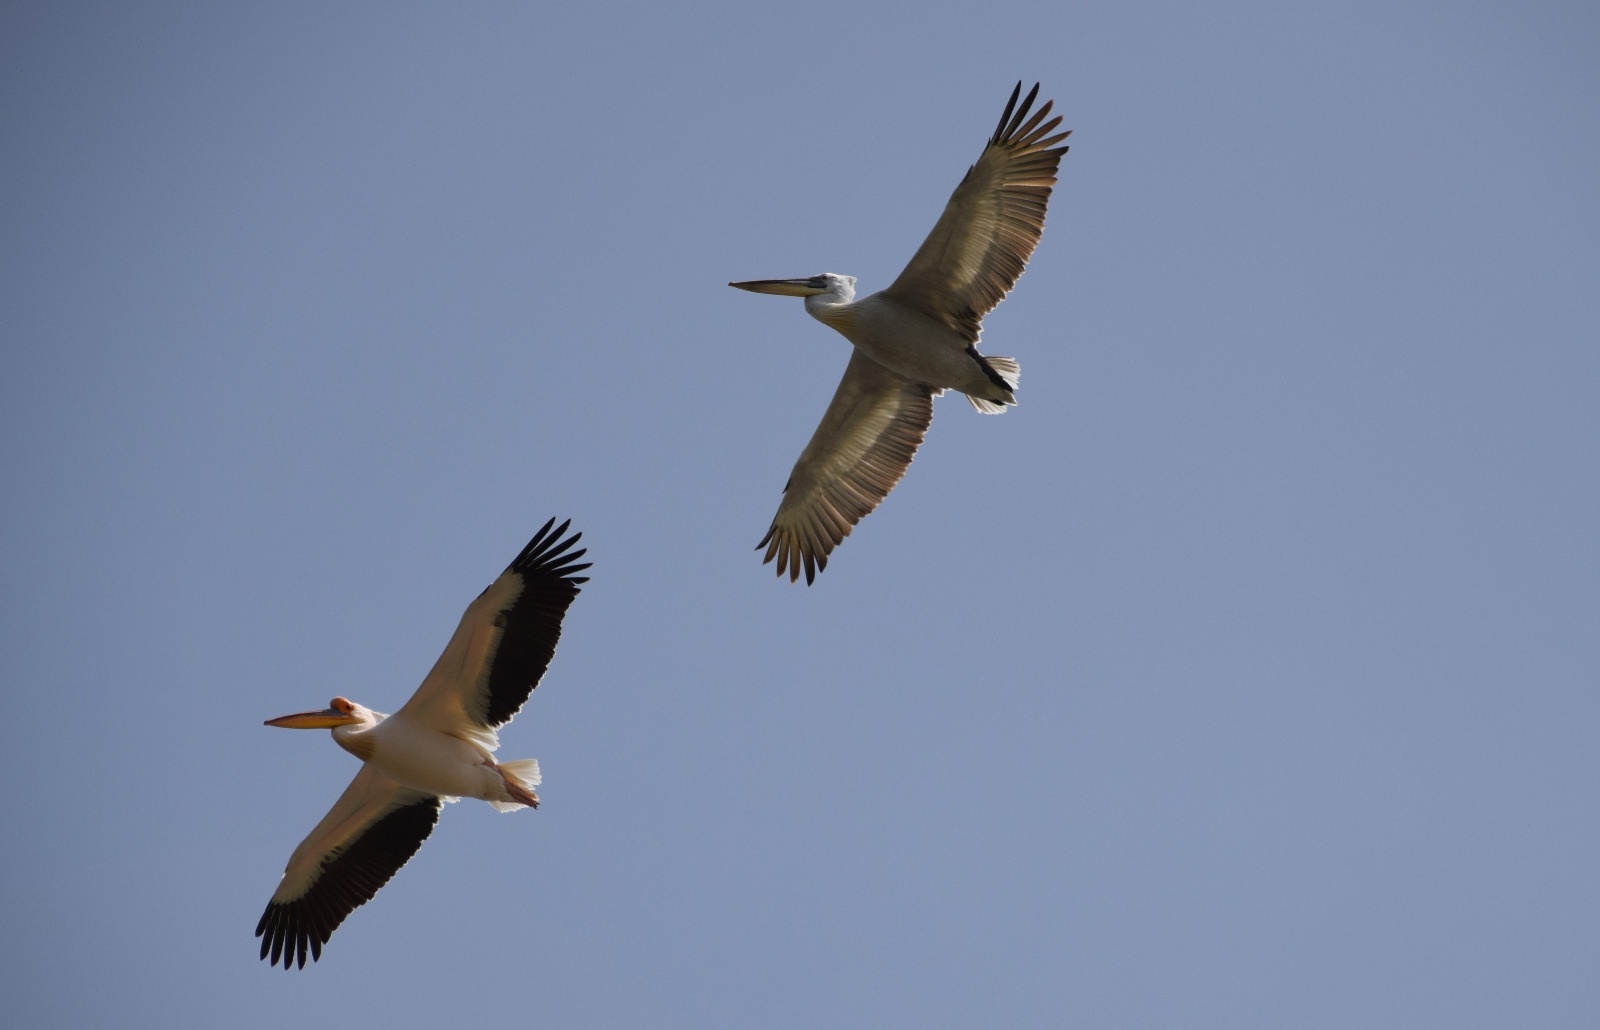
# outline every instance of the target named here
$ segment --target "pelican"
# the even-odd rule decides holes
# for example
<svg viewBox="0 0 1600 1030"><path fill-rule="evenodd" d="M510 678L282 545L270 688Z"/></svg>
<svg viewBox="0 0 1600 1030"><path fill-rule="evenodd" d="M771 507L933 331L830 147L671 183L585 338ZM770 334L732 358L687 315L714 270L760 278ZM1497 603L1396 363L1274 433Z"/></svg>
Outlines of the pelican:
<svg viewBox="0 0 1600 1030"><path fill-rule="evenodd" d="M362 759L363 766L330 811L293 852L280 882L256 928L262 958L289 969L319 959L322 947L349 913L370 899L419 848L432 831L444 802L474 796L503 812L537 806L538 764L533 759L496 763L491 755L498 747L497 728L510 722L535 689L554 655L563 616L587 577L575 575L591 565L574 563L586 550L569 551L582 533L563 538L571 520L554 529L552 517L487 590L469 605L448 645L411 699L389 716L338 696L328 708L266 720L266 726L330 730L337 745Z"/></svg>
<svg viewBox="0 0 1600 1030"><path fill-rule="evenodd" d="M899 276L888 288L856 301L854 276L825 273L807 278L731 282L732 287L758 293L803 297L807 313L844 336L855 348L823 419L793 468L774 520L757 548L795 583L803 567L808 585L859 520L870 513L904 475L932 420L932 398L951 388L962 392L978 412L996 415L1015 403L1020 369L1015 359L978 353L981 319L1011 290L1040 239L1048 201L1069 132L1052 133L1063 119L1050 117L1051 100L1029 117L1038 84L1020 101L1019 81L986 147L951 196L936 225Z"/></svg>

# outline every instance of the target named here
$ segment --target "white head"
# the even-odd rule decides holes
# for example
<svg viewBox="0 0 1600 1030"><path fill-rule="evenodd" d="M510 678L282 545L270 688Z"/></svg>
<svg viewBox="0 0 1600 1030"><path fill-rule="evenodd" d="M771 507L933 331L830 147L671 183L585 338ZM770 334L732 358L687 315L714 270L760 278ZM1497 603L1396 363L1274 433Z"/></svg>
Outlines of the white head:
<svg viewBox="0 0 1600 1030"><path fill-rule="evenodd" d="M335 742L345 749L365 760L371 757L372 741L364 735L388 716L342 697L335 697L327 709L293 714L265 721L265 725L287 728L312 729L330 729Z"/></svg>

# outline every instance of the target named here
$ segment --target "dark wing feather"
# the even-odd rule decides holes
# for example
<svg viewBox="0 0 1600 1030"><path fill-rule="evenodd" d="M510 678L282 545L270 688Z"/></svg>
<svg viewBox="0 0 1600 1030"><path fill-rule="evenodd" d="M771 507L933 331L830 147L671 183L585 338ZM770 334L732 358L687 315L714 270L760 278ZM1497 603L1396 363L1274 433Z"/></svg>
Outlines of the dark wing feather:
<svg viewBox="0 0 1600 1030"><path fill-rule="evenodd" d="M308 955L314 962L336 928L356 908L368 901L417 851L435 826L442 802L439 797L409 788L364 767L327 815L293 853L280 884L259 921L254 935L261 938L260 957L285 968L304 967Z"/></svg>
<svg viewBox="0 0 1600 1030"><path fill-rule="evenodd" d="M579 532L563 538L571 520L556 526L551 518L503 572L466 610L456 632L417 692L400 711L426 724L458 733L462 718L489 731L513 719L547 670L556 648L565 612L588 578L576 574L590 567L590 563L576 563L586 549L570 550L582 536Z"/></svg>
<svg viewBox="0 0 1600 1030"><path fill-rule="evenodd" d="M1013 287L1041 237L1047 205L1066 146L1057 146L1070 132L1053 133L1062 117L1048 118L1053 102L1048 101L1030 117L1029 111L1039 89L1037 83L1018 106L1019 81L986 148L953 193L934 228L898 278L883 293L944 322L971 342L977 342L981 320Z"/></svg>
<svg viewBox="0 0 1600 1030"><path fill-rule="evenodd" d="M933 392L928 386L908 380L876 363L859 351L855 350L823 419L793 469L774 521L756 549L767 548L763 562L777 561L776 571L796 582L803 568L808 585L826 565L829 553L851 532L853 526L876 507L904 475L931 422Z"/></svg>
<svg viewBox="0 0 1600 1030"><path fill-rule="evenodd" d="M502 610L504 624L499 649L491 660L485 721L492 728L510 721L522 707L547 670L556 648L565 612L589 577L574 574L591 567L591 563L575 564L587 549L566 553L581 537L581 532L560 540L570 524L570 519L551 532L552 518L509 566L506 572L521 575L525 589L510 607Z"/></svg>

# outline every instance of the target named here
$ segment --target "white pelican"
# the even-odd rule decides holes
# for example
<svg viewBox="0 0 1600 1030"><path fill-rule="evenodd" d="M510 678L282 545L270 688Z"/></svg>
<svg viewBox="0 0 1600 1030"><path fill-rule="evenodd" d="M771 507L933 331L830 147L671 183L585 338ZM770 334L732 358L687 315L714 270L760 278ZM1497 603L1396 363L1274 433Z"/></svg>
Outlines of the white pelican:
<svg viewBox="0 0 1600 1030"><path fill-rule="evenodd" d="M767 547L764 563L777 559L776 572L796 581L803 566L808 585L855 524L876 507L905 473L932 420L932 398L950 387L964 393L978 412L995 415L1014 403L1020 368L1013 358L979 355L980 321L1012 288L1041 237L1047 204L1069 131L1051 135L1062 117L1049 118L1050 100L1028 118L1038 85L1018 104L1019 82L982 154L953 193L937 223L901 274L887 289L855 302L855 277L826 273L808 278L735 282L728 285L753 292L804 297L806 312L848 338L855 348L831 403L793 469L771 527L756 548Z"/></svg>
<svg viewBox="0 0 1600 1030"><path fill-rule="evenodd" d="M322 946L351 911L368 901L417 850L433 830L443 802L475 796L503 812L539 804L532 788L541 782L536 759L496 763L497 728L509 722L522 707L548 667L560 635L562 617L587 577L575 575L591 565L574 563L586 550L569 551L582 534L561 539L571 520L552 530L552 518L489 587L469 605L448 645L412 698L391 717L337 696L328 709L267 720L266 726L331 730L335 743L364 761L362 768L329 812L292 853L282 879L257 926L262 958L287 969L319 958Z"/></svg>

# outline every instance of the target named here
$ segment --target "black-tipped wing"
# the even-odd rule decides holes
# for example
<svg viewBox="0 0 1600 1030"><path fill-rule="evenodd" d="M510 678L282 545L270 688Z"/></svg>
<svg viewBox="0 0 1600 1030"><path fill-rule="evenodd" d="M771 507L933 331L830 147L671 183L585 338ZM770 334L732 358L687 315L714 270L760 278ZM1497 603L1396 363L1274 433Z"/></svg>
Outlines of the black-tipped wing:
<svg viewBox="0 0 1600 1030"><path fill-rule="evenodd" d="M1071 132L1052 134L1062 117L1048 118L1053 102L1048 101L1029 118L1029 111L1039 89L1037 83L1018 106L1019 81L986 148L953 193L934 228L898 278L884 292L895 299L930 314L976 343L982 317L999 302L1017 281L1041 236L1048 202L1065 146L1056 146Z"/></svg>
<svg viewBox="0 0 1600 1030"><path fill-rule="evenodd" d="M411 858L430 834L439 816L441 798L404 786L364 766L327 815L293 852L281 881L254 931L261 940L261 958L289 969L320 958L321 949L341 922L356 908L368 901Z"/></svg>
<svg viewBox="0 0 1600 1030"><path fill-rule="evenodd" d="M829 553L851 532L853 526L878 505L905 473L931 422L933 392L928 386L907 380L855 350L825 415L794 467L773 523L756 549L767 548L763 562L777 561L777 573L796 581L803 567L808 585L826 565Z"/></svg>
<svg viewBox="0 0 1600 1030"><path fill-rule="evenodd" d="M415 694L398 713L445 732L471 737L492 751L496 745L493 729L510 721L521 708L546 671L559 641L563 616L587 577L576 574L590 567L589 563L576 563L586 550L571 551L582 533L564 537L571 521L556 526L551 518L501 575L467 608L451 640Z"/></svg>

